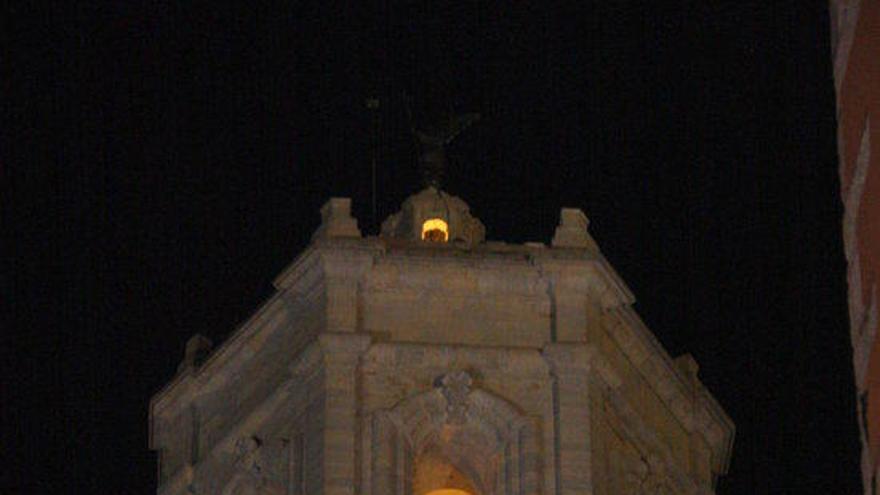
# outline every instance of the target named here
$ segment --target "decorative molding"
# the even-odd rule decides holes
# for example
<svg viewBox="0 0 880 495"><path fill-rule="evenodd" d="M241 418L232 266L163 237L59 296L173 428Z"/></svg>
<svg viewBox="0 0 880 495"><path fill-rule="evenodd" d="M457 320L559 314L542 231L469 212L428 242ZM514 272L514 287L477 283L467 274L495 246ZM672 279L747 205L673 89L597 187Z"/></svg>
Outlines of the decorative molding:
<svg viewBox="0 0 880 495"><path fill-rule="evenodd" d="M687 378L683 374L667 355L665 351L653 335L631 308L606 312L618 323L612 328L608 329L608 333L617 341L618 346L627 356L635 367L651 386L663 402L688 432L698 431L712 446L714 470L721 475L726 472L730 462L735 429L732 421L715 400L702 385ZM694 403L696 407L692 408L688 405Z"/></svg>
<svg viewBox="0 0 880 495"><path fill-rule="evenodd" d="M473 381L470 375L465 371L457 371L445 375L439 380L441 391L447 402L447 406L446 410L449 423L455 425L460 425L465 422L468 409L468 399Z"/></svg>
<svg viewBox="0 0 880 495"><path fill-rule="evenodd" d="M370 334L352 333L347 332L341 333L337 333L325 332L318 335L318 340L325 364L339 364L346 363L355 365L362 354L368 350L372 341Z"/></svg>
<svg viewBox="0 0 880 495"><path fill-rule="evenodd" d="M434 389L411 396L390 409L377 411L372 414L370 427L365 429L370 435L370 470L366 476L370 481L372 495L388 493L409 493L413 488L413 474L420 455L429 451L441 457L467 475L480 493L489 493L523 495L540 493L541 465L537 460L539 438L533 424L512 405L503 399L480 389L473 388L473 378L465 371L455 371L440 377Z"/></svg>
<svg viewBox="0 0 880 495"><path fill-rule="evenodd" d="M192 395L197 389L199 393L207 393L207 387L213 386L226 375L217 372L217 368L226 365L229 361L239 357L239 351L251 337L268 325L277 324L282 322L288 317L283 311L287 306L282 302L281 293L276 292L245 322L236 329L229 338L216 348L202 364L197 373L180 373L169 383L152 397L150 407L151 415L166 414L166 411L184 407L192 400Z"/></svg>
<svg viewBox="0 0 880 495"><path fill-rule="evenodd" d="M628 402L619 390L600 387L604 395L603 405L605 418L610 419L609 423L616 434L625 439L639 451L643 465L637 470L630 469L629 472L642 482L647 481L651 475L654 479L653 483L662 482L663 485L671 485L676 488L674 493L698 493L698 486L691 474L680 469L669 446L650 428L646 425L637 411Z"/></svg>

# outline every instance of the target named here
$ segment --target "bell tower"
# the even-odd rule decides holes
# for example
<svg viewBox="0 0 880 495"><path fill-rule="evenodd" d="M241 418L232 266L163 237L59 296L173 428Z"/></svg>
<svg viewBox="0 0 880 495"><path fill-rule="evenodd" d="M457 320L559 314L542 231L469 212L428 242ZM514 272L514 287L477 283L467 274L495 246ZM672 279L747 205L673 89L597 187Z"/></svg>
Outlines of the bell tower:
<svg viewBox="0 0 880 495"><path fill-rule="evenodd" d="M485 241L485 228L462 200L428 184L383 223L380 236L362 237L347 198L330 199L321 210L322 222L308 247L273 281L277 292L220 346L212 351L204 337L194 337L176 376L150 403L151 447L159 452L159 494L436 495L539 495L709 494L729 464L734 432L733 424L698 379L697 363L688 355L671 359L632 309L633 296L600 252L581 210L563 208L555 235L550 243L511 244Z"/></svg>

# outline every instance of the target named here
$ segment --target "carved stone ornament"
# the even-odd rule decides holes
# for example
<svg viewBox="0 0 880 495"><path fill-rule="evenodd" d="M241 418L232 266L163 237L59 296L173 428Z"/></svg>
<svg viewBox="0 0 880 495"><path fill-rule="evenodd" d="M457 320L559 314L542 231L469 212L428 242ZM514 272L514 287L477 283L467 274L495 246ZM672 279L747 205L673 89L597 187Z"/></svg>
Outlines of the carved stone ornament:
<svg viewBox="0 0 880 495"><path fill-rule="evenodd" d="M631 459L622 462L625 463L623 480L628 490L637 495L665 495L670 492L664 476L658 469L659 464L657 460L650 460L643 457L636 459Z"/></svg>
<svg viewBox="0 0 880 495"><path fill-rule="evenodd" d="M471 247L485 241L485 228L481 222L470 213L469 207L462 199L435 188L429 187L409 197L402 203L400 211L390 216L382 223L380 237L413 240L422 240L422 227L426 221L432 219L441 219L448 224L448 241L453 244L460 243Z"/></svg>
<svg viewBox="0 0 880 495"><path fill-rule="evenodd" d="M452 424L464 424L467 412L467 400L471 390L471 386L473 382L471 376L465 371L457 371L444 375L440 381L441 391L447 402L447 410L448 422Z"/></svg>
<svg viewBox="0 0 880 495"><path fill-rule="evenodd" d="M237 457L236 464L244 471L258 478L262 478L263 470L260 448L262 444L261 440L253 435L247 437L243 437L237 440L235 447Z"/></svg>

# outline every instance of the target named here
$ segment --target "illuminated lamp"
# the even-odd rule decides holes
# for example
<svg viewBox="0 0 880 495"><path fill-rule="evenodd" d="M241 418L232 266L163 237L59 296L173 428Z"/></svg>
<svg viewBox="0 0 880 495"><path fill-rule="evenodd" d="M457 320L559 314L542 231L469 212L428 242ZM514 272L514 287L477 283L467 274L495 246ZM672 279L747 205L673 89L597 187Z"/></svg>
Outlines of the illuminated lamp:
<svg viewBox="0 0 880 495"><path fill-rule="evenodd" d="M433 218L425 221L422 226L422 230L421 239L425 241L434 242L447 242L449 237L447 222L439 218ZM446 494L438 494L435 495L456 495L452 493Z"/></svg>
<svg viewBox="0 0 880 495"><path fill-rule="evenodd" d="M472 495L468 492L460 489L442 488L444 489L439 489L430 491L425 495Z"/></svg>

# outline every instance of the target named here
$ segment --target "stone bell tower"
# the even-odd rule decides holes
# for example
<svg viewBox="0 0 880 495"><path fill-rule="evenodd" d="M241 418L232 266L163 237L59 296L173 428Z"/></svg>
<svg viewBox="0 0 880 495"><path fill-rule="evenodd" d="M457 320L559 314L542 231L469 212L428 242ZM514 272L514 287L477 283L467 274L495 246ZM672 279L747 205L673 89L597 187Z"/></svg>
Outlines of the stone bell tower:
<svg viewBox="0 0 880 495"><path fill-rule="evenodd" d="M405 200L400 211L384 221L380 236L362 238L347 199L330 199L321 210L322 222L311 243L275 281L276 293L220 346L212 351L203 336L192 338L176 378L154 397L150 406L151 447L159 452L159 494L412 495L546 495L711 494L717 477L726 473L735 432L731 421L699 381L696 362L687 355L672 360L632 309L633 298L588 233L588 219L580 210L564 208L552 242L518 245L485 241L485 228L462 200L431 186Z"/></svg>

